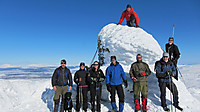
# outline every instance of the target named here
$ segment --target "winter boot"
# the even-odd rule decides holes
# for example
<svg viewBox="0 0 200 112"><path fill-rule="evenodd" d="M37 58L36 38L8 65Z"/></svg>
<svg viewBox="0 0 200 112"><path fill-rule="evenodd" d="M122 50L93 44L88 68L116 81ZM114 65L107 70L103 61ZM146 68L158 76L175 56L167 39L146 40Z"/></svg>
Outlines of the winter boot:
<svg viewBox="0 0 200 112"><path fill-rule="evenodd" d="M143 112L147 111L147 98L143 98L142 101L142 108Z"/></svg>
<svg viewBox="0 0 200 112"><path fill-rule="evenodd" d="M140 103L140 99L135 99L135 111L139 111L141 108Z"/></svg>
<svg viewBox="0 0 200 112"><path fill-rule="evenodd" d="M183 111L183 108L182 108L178 105L173 104L174 107L181 111Z"/></svg>
<svg viewBox="0 0 200 112"><path fill-rule="evenodd" d="M113 111L117 111L117 107L115 102L113 102L112 104L111 102L112 109Z"/></svg>
<svg viewBox="0 0 200 112"><path fill-rule="evenodd" d="M93 101L91 101L91 111L94 112L95 112L95 105Z"/></svg>
<svg viewBox="0 0 200 112"><path fill-rule="evenodd" d="M54 112L58 112L59 104L60 99L56 100L54 102Z"/></svg>
<svg viewBox="0 0 200 112"><path fill-rule="evenodd" d="M124 107L124 103L119 103L119 112L123 112Z"/></svg>
<svg viewBox="0 0 200 112"><path fill-rule="evenodd" d="M164 109L162 110L166 111L170 111L169 107L168 109L167 106L166 106L162 108Z"/></svg>

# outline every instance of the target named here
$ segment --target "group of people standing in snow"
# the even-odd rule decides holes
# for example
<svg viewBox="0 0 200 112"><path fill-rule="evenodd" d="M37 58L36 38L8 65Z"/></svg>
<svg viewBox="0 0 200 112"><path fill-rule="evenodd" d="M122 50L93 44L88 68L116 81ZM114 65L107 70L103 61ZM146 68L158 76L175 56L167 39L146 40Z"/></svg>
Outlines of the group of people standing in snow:
<svg viewBox="0 0 200 112"><path fill-rule="evenodd" d="M82 105L83 110L86 112L88 108L88 90L90 93L90 97L91 111L93 112L98 111L96 112L101 112L101 105L102 83L106 79L106 83L107 91L110 93L112 112L123 112L124 108L125 97L124 90L122 85L123 83L126 89L128 86L126 75L122 67L117 60L116 56L111 56L111 64L107 68L104 75L103 71L100 69L100 65L98 61L95 61L90 68L86 67L85 63L81 62L79 70L75 72L74 77L74 81L77 85L76 88L77 92L76 97L76 111L79 112ZM172 78L173 77L178 80L178 75L177 64L180 54L178 48L174 43L174 38L170 36L169 42L166 46L166 52L163 53L163 57L158 61L155 64L156 77L158 78L159 85L161 94L160 97L161 101L161 105L165 111L169 111L166 102L166 87L172 92L173 96L173 103L174 107L180 110L184 110L179 106L178 97L178 91L176 85L173 83ZM53 100L54 100L54 112L58 112L59 104L61 98L60 112L68 111L72 111L73 104L71 98L72 92L71 94L73 84L72 77L70 70L66 66L66 60L61 60L61 66L54 71L52 78L52 86L55 93ZM141 54L137 54L136 59L138 60L132 64L129 73L131 78L133 82L133 88L135 108L135 112L142 110L143 112L147 111L148 94L148 90L147 77L151 74L151 70L149 68L148 64L142 61L143 58ZM125 17L127 21L127 25L131 27L139 27L138 22L139 24L139 19L137 15L131 6L132 5L127 5L127 9L123 12L118 24L121 24ZM119 110L117 109L116 98L115 100L116 92L119 98ZM140 105L140 101L142 101L142 106ZM94 106L96 101L96 107Z"/></svg>

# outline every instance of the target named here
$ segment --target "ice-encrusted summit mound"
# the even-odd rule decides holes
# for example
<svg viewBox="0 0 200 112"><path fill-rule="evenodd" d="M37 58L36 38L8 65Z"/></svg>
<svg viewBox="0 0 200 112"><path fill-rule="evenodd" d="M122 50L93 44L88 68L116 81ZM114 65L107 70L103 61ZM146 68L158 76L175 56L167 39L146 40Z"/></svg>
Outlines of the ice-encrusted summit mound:
<svg viewBox="0 0 200 112"><path fill-rule="evenodd" d="M112 55L116 55L118 60L119 61L123 64L125 65L129 65L133 62L136 61L136 55L139 53L143 55L143 60L148 63L151 64L152 64L161 57L163 51L158 43L153 37L153 36L149 34L142 29L141 28L137 28L119 25L113 24L109 24L102 29L98 35L101 40L103 46L104 46L110 50L110 53L105 53L105 63L109 63L110 62L110 58L108 58Z"/></svg>

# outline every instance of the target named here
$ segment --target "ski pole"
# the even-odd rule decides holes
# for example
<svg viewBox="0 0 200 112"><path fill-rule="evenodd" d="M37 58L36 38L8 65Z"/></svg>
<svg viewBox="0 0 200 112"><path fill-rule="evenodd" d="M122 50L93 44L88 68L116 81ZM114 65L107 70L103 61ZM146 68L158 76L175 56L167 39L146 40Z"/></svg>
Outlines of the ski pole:
<svg viewBox="0 0 200 112"><path fill-rule="evenodd" d="M177 68L181 76L182 78L183 76L178 66L177 67Z"/></svg>
<svg viewBox="0 0 200 112"><path fill-rule="evenodd" d="M171 108L172 112L173 112L172 101L172 97L171 93L172 87L172 79L171 77L171 81L169 85L170 89L170 94L171 104ZM169 80L170 82L170 75L168 71Z"/></svg>
<svg viewBox="0 0 200 112"><path fill-rule="evenodd" d="M183 80L183 83L186 84L183 76L179 68L178 67L177 65L177 69L181 76Z"/></svg>

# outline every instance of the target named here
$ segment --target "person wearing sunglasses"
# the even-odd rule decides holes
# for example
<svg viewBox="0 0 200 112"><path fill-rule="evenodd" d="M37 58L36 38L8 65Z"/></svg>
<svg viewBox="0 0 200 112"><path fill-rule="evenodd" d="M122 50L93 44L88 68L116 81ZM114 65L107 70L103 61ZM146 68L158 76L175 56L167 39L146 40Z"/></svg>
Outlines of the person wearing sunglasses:
<svg viewBox="0 0 200 112"><path fill-rule="evenodd" d="M172 37L169 38L169 44L168 42L165 46L166 50L166 52L169 53L169 58L174 64L176 68L176 76L174 77L177 81L178 79L178 73L177 66L178 60L180 57L180 53L178 48L174 43L174 38Z"/></svg>
<svg viewBox="0 0 200 112"><path fill-rule="evenodd" d="M66 66L66 60L62 59L64 60L61 60L61 66L57 68L56 69L53 74L52 79L52 85L53 89L55 92L53 100L54 100L54 112L58 112L59 105L60 101L60 96L62 96L62 98L60 108L60 112L64 112L64 105L65 93L67 93L69 88L69 91L73 90L72 89L72 76L70 71Z"/></svg>
<svg viewBox="0 0 200 112"><path fill-rule="evenodd" d="M111 101L112 111L117 112L116 99L115 101L116 90L119 98L119 112L123 112L124 106L124 96L125 98L124 91L122 85L122 79L123 81L126 89L128 86L128 85L125 73L122 67L116 59L116 56L111 56L111 62L110 66L107 67L106 72L106 83L107 89L111 94Z"/></svg>
<svg viewBox="0 0 200 112"><path fill-rule="evenodd" d="M130 70L130 76L134 83L133 91L134 93L135 112L137 112L141 110L140 101L140 94L141 92L142 102L142 111L145 112L147 111L147 97L148 93L147 78L151 73L150 69L149 68L148 64L146 64L146 63L142 61L142 56L141 54L137 54L136 59L138 60L132 64Z"/></svg>
<svg viewBox="0 0 200 112"><path fill-rule="evenodd" d="M160 94L161 104L162 108L163 106L164 111L169 111L171 110L167 107L166 100L166 87L170 90L173 95L173 106L178 109L182 111L183 109L179 106L178 95L178 91L176 85L173 83L172 78L172 77L176 76L176 69L173 63L173 61L172 63L170 59L169 61L169 55L166 51L164 54L163 52L163 56L161 60L156 62L155 69L156 67L156 75L158 79L161 95Z"/></svg>
<svg viewBox="0 0 200 112"><path fill-rule="evenodd" d="M85 63L81 62L80 65L80 69L77 71L76 72L74 76L74 81L77 85L77 89L76 102L76 111L79 112L81 107L82 106L84 107L82 107L84 111L85 112L86 112L88 107L88 95L87 97L88 91L88 84L90 83L89 80L90 75L88 71L87 71L85 67Z"/></svg>
<svg viewBox="0 0 200 112"><path fill-rule="evenodd" d="M90 81L91 79L90 83L91 81L89 88L90 86L90 94L91 98L90 100L92 108L91 107L92 112L95 112L95 100L97 104L96 109L97 112L101 112L101 99L102 87L102 83L105 79L104 73L103 72L100 68L99 62L97 61L95 61L92 65L92 67L90 71L89 70L90 74ZM95 98L96 96L96 100Z"/></svg>

